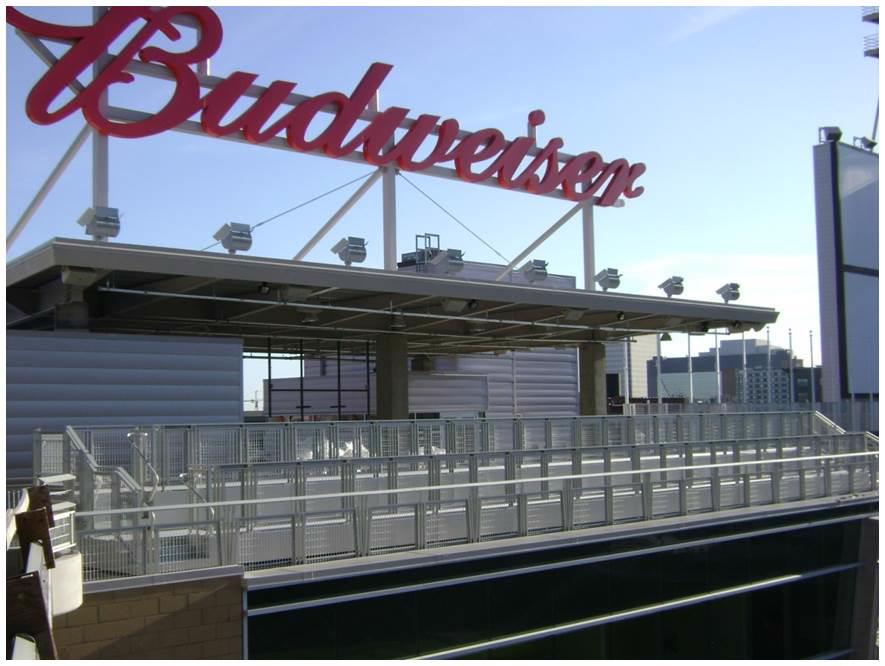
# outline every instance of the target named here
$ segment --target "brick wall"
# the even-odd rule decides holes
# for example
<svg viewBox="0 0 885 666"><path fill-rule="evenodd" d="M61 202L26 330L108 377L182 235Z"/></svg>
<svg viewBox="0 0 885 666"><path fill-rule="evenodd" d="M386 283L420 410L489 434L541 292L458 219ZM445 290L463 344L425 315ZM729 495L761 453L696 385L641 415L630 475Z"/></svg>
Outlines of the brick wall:
<svg viewBox="0 0 885 666"><path fill-rule="evenodd" d="M127 588L110 591L85 592L83 605L73 612L54 618L53 631L60 659L242 659L242 574L228 576L160 583L131 587L133 580L127 581Z"/></svg>

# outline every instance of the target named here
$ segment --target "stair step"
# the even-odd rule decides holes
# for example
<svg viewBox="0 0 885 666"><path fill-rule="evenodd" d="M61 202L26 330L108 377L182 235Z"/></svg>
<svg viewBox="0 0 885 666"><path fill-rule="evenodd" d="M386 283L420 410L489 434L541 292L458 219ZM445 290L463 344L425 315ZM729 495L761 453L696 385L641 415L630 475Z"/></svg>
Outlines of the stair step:
<svg viewBox="0 0 885 666"><path fill-rule="evenodd" d="M76 480L76 475L63 473L59 474L39 477L39 480L46 485L59 485L67 482Z"/></svg>
<svg viewBox="0 0 885 666"><path fill-rule="evenodd" d="M76 505L74 502L66 501L62 501L60 502L53 502L52 507L54 515L58 515L64 513L70 512L76 510Z"/></svg>

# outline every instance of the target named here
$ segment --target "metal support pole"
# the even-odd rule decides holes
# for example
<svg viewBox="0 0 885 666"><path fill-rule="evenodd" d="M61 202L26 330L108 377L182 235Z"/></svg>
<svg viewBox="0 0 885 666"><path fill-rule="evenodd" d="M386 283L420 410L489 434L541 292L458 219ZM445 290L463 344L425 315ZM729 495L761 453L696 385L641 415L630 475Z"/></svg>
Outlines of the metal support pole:
<svg viewBox="0 0 885 666"><path fill-rule="evenodd" d="M62 175L92 131L87 124L81 130L48 177L8 235L6 241L7 252L12 245L42 204L48 194Z"/></svg>
<svg viewBox="0 0 885 666"><path fill-rule="evenodd" d="M92 151L93 163L93 207L101 206L107 208L109 199L109 138L96 131L93 135ZM105 66L109 55L105 51L97 58L93 67L93 77L98 78ZM108 108L107 92L103 92L99 99L99 107L102 114L106 117ZM98 23L108 8L95 6L93 10L93 22Z"/></svg>
<svg viewBox="0 0 885 666"><path fill-rule="evenodd" d="M772 403L772 374L771 357L770 334L770 328L766 327L767 357L767 401L769 405Z"/></svg>
<svg viewBox="0 0 885 666"><path fill-rule="evenodd" d="M370 358L370 343L367 339L366 344L366 355L365 359L366 375L366 420L369 420L371 413L371 381Z"/></svg>
<svg viewBox="0 0 885 666"><path fill-rule="evenodd" d="M658 333L656 343L657 343L656 368L657 404L662 405L662 397L663 385L661 373L661 342L662 334Z"/></svg>
<svg viewBox="0 0 885 666"><path fill-rule="evenodd" d="M748 394L749 396L748 387L747 361L745 332L741 331L742 345L742 375L743 379L742 392L742 400L744 404L748 404Z"/></svg>
<svg viewBox="0 0 885 666"><path fill-rule="evenodd" d="M342 418L342 403L341 380L341 343L339 339L336 345L336 358L337 380L337 415L339 422Z"/></svg>
<svg viewBox="0 0 885 666"><path fill-rule="evenodd" d="M792 348L792 329L788 328L789 352L789 368L790 394L790 402L791 408L795 401L794 380L793 346Z"/></svg>
<svg viewBox="0 0 885 666"><path fill-rule="evenodd" d="M272 419L272 366L271 343L271 339L267 338L267 365L268 377L267 400L268 419Z"/></svg>
<svg viewBox="0 0 885 666"><path fill-rule="evenodd" d="M688 332L687 337L688 342L687 345L688 369L689 395L689 404L693 404L694 402L693 375L692 370L691 343L691 334Z"/></svg>
<svg viewBox="0 0 885 666"><path fill-rule="evenodd" d="M582 208L583 253L584 281L584 289L588 291L595 291L595 251L594 228L594 205L590 202L586 202Z"/></svg>
<svg viewBox="0 0 885 666"><path fill-rule="evenodd" d="M396 194L396 167L389 166L382 169L383 173L383 233L384 269L390 271L397 271L396 235L397 231Z"/></svg>
<svg viewBox="0 0 885 666"><path fill-rule="evenodd" d="M304 405L304 355L303 340L299 340L299 352L300 374L300 385L299 389L300 403L300 419L302 422L305 420Z"/></svg>
<svg viewBox="0 0 885 666"><path fill-rule="evenodd" d="M813 333L810 329L809 332L810 370L810 397L812 409L813 409L816 402L816 388L813 347Z"/></svg>
<svg viewBox="0 0 885 666"><path fill-rule="evenodd" d="M718 331L714 331L715 360L715 364L717 387L717 404L722 404L722 387L721 378L720 355L718 336Z"/></svg>
<svg viewBox="0 0 885 666"><path fill-rule="evenodd" d="M628 413L631 393L630 388L630 353L629 340L624 340L624 383L623 389L624 401L624 409L623 413L626 417Z"/></svg>

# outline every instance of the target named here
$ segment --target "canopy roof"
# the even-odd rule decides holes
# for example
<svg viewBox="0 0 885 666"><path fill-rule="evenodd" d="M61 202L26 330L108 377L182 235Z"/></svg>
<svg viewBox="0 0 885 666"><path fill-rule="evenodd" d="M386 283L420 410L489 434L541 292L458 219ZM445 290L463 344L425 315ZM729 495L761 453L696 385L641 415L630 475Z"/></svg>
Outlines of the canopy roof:
<svg viewBox="0 0 885 666"><path fill-rule="evenodd" d="M7 318L9 329L50 329L56 326L57 306L84 300L89 329L98 332L241 337L246 351L296 351L302 342L306 353L323 354L340 348L363 349L382 333L407 336L411 354L447 354L527 348L576 346L585 342L613 340L657 332L705 332L712 329L757 330L775 321L779 313L768 308L628 294L460 279L454 277L209 252L71 239L53 239L7 264L7 302L24 314Z"/></svg>

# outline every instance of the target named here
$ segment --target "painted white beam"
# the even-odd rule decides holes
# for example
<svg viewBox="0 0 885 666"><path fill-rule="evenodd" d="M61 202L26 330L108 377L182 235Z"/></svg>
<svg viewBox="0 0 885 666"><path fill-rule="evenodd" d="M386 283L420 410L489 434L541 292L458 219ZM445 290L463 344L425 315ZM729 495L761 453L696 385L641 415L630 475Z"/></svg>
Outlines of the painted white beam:
<svg viewBox="0 0 885 666"><path fill-rule="evenodd" d="M369 177L333 216L328 221L306 244L292 259L298 261L302 260L307 253L314 247L361 198L383 174L383 169L378 169Z"/></svg>

